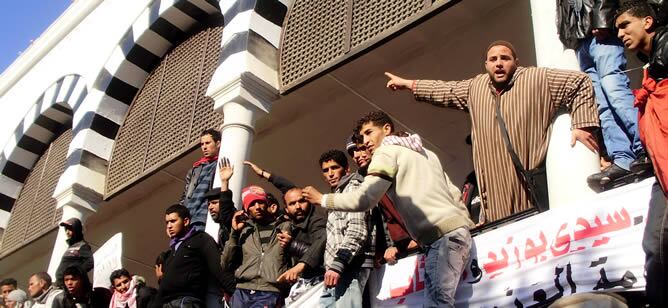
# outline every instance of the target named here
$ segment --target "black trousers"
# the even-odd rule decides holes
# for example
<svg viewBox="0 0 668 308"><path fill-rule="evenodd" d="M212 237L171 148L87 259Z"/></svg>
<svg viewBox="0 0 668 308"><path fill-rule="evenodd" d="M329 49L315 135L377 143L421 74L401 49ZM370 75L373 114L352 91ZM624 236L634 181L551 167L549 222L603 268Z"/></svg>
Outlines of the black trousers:
<svg viewBox="0 0 668 308"><path fill-rule="evenodd" d="M668 208L665 195L658 182L653 185L651 196L646 225L642 242L642 246L646 256L645 270L646 282L646 292L648 301L651 307L664 307L666 296L666 289L668 263L666 263L668 255Z"/></svg>

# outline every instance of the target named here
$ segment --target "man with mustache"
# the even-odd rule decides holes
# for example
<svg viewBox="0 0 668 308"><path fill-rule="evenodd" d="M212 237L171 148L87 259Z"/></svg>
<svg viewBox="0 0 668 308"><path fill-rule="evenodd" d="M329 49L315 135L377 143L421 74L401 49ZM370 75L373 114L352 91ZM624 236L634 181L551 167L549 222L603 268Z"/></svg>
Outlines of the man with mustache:
<svg viewBox="0 0 668 308"><path fill-rule="evenodd" d="M473 153L474 168L477 175L484 214L487 222L492 222L529 209L533 206L547 209L546 194L537 195L547 191L538 189L531 193L526 182L531 180L519 175L518 169L513 162L497 117L498 112L507 127L508 141L513 148L523 169L537 172L543 170L549 139L549 130L552 120L559 109L566 107L570 112L572 133L571 146L578 140L594 152L598 152L598 144L592 132L600 126L593 94L592 82L586 74L579 72L545 68L521 67L513 45L505 41L495 41L486 48L484 61L486 73L462 81L410 80L388 73L384 73L389 79L386 86L392 90L406 90L412 92L417 101L429 102L437 106L454 108L469 111L472 123Z"/></svg>

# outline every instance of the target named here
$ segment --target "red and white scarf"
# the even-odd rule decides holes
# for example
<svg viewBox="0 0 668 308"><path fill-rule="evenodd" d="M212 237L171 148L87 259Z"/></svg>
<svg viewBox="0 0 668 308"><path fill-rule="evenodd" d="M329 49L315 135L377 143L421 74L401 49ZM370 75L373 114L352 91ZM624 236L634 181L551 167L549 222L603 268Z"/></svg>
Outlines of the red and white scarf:
<svg viewBox="0 0 668 308"><path fill-rule="evenodd" d="M136 304L137 296L137 287L136 289L137 281L136 276L132 277L130 286L125 293L120 293L114 290L110 303L109 308L127 308L125 307L133 308L137 308L137 302Z"/></svg>

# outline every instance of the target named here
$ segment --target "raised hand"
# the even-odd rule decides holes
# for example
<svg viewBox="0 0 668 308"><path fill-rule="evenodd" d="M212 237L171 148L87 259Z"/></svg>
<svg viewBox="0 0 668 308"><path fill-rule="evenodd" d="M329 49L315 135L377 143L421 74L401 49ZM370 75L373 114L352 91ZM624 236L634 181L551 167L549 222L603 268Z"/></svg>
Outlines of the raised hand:
<svg viewBox="0 0 668 308"><path fill-rule="evenodd" d="M386 87L394 91L399 90L407 89L411 89L413 82L413 80L408 80L392 74L388 72L384 72L385 76L391 79L387 82Z"/></svg>
<svg viewBox="0 0 668 308"><path fill-rule="evenodd" d="M234 168L229 159L225 157L221 157L218 163L218 170L220 177L221 181L229 181L229 180L232 176L234 172Z"/></svg>
<svg viewBox="0 0 668 308"><path fill-rule="evenodd" d="M258 176L268 179L271 175L272 174L264 170L252 162L247 160L245 162L244 160L244 165L246 165L250 167Z"/></svg>

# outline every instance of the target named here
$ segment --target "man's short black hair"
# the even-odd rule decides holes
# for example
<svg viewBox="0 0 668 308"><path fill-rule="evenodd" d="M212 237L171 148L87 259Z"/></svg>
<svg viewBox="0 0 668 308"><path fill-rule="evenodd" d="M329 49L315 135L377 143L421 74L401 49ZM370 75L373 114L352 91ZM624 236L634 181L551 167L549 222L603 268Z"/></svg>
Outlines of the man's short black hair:
<svg viewBox="0 0 668 308"><path fill-rule="evenodd" d="M110 281L113 288L114 285L114 280L122 277L125 276L131 279L132 277L128 271L124 268L120 268L122 269L115 270L111 273L110 277Z"/></svg>
<svg viewBox="0 0 668 308"><path fill-rule="evenodd" d="M392 132L394 131L394 124L391 118L385 112L381 111L372 111L364 116L358 120L356 128L355 127L354 133L360 134L360 129L361 131L362 126L370 122L375 126L383 127L385 124L389 124Z"/></svg>
<svg viewBox="0 0 668 308"><path fill-rule="evenodd" d="M654 8L649 4L647 0L632 0L628 1L621 1L620 5L615 14L615 20L621 15L627 13L634 17L643 18L649 16L653 17L656 21L657 16Z"/></svg>
<svg viewBox="0 0 668 308"><path fill-rule="evenodd" d="M333 161L340 165L343 169L347 169L349 165L348 166L348 161L346 156L344 152L343 152L339 150L333 149L325 152L320 156L319 161L319 167L322 167L322 164L329 161Z"/></svg>
<svg viewBox="0 0 668 308"><path fill-rule="evenodd" d="M165 215L169 215L173 213L177 213L178 216L182 219L191 218L191 215L189 211L185 206L178 204L174 204L167 208L165 212Z"/></svg>
<svg viewBox="0 0 668 308"><path fill-rule="evenodd" d="M40 280L43 280L45 283L45 288L46 288L50 287L52 283L52 279L50 275L46 272L38 272L31 275L32 278L33 276Z"/></svg>
<svg viewBox="0 0 668 308"><path fill-rule="evenodd" d="M203 131L202 132L200 136L201 137L208 135L210 135L214 141L215 142L217 142L221 140L221 134L218 130L211 128L210 128Z"/></svg>
<svg viewBox="0 0 668 308"><path fill-rule="evenodd" d="M17 287L17 280L13 278L7 278L0 281L0 286L4 286L9 285L13 286L14 289L18 288Z"/></svg>

